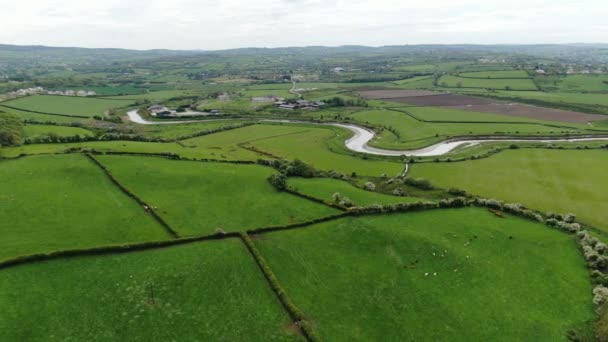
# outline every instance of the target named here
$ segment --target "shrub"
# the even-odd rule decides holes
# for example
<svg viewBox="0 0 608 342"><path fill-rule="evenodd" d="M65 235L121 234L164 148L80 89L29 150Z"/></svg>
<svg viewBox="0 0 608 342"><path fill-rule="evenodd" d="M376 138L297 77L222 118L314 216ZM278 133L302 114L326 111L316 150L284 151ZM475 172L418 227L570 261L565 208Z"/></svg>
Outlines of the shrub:
<svg viewBox="0 0 608 342"><path fill-rule="evenodd" d="M597 285L593 290L593 302L596 306L600 306L607 302L608 302L608 288L602 285Z"/></svg>
<svg viewBox="0 0 608 342"><path fill-rule="evenodd" d="M405 196L405 192L402 188L398 187L393 190L392 194L396 196Z"/></svg>
<svg viewBox="0 0 608 342"><path fill-rule="evenodd" d="M340 202L342 198L340 193L338 192L337 192L332 195L332 199L334 203L338 203Z"/></svg>
<svg viewBox="0 0 608 342"><path fill-rule="evenodd" d="M268 180L272 186L276 188L277 190L282 191L286 189L287 187L287 178L284 174L280 173L278 174L274 174L269 177L268 176Z"/></svg>
<svg viewBox="0 0 608 342"><path fill-rule="evenodd" d="M349 208L354 206L354 203L347 197L343 197L339 203L339 204L344 207Z"/></svg>
<svg viewBox="0 0 608 342"><path fill-rule="evenodd" d="M563 220L568 223L574 223L576 219L576 215L572 214L573 213L569 213L565 215Z"/></svg>
<svg viewBox="0 0 608 342"><path fill-rule="evenodd" d="M423 190L430 190L434 189L433 184L432 186L431 182L423 178L408 178L410 177L406 178L404 182L409 185Z"/></svg>
<svg viewBox="0 0 608 342"><path fill-rule="evenodd" d="M451 188L447 190L450 195L459 196L467 196L467 192L464 190L459 189L455 188Z"/></svg>
<svg viewBox="0 0 608 342"><path fill-rule="evenodd" d="M364 185L364 189L370 191L375 191L376 189L376 185L372 182L368 182Z"/></svg>

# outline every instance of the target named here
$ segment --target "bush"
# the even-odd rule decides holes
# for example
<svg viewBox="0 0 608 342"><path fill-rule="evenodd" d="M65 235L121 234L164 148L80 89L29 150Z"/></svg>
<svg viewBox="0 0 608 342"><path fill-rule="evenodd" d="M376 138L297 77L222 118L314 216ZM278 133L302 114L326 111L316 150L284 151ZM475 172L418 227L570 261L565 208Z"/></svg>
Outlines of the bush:
<svg viewBox="0 0 608 342"><path fill-rule="evenodd" d="M332 199L334 203L338 203L340 202L342 198L340 193L338 192L337 192L332 195Z"/></svg>
<svg viewBox="0 0 608 342"><path fill-rule="evenodd" d="M339 203L339 205L344 206L342 207L350 208L354 206L354 204L348 197L343 197Z"/></svg>
<svg viewBox="0 0 608 342"><path fill-rule="evenodd" d="M405 192L402 188L398 187L393 190L392 194L396 196L405 196Z"/></svg>
<svg viewBox="0 0 608 342"><path fill-rule="evenodd" d="M461 190L456 188L451 188L447 190L450 195L459 196L463 196L461 197L467 196L467 192L465 190Z"/></svg>
<svg viewBox="0 0 608 342"><path fill-rule="evenodd" d="M594 305L599 306L600 306L608 302L608 288L602 285L597 285L593 290L593 301Z"/></svg>
<svg viewBox="0 0 608 342"><path fill-rule="evenodd" d="M375 191L376 189L376 185L372 182L368 182L364 185L364 189L370 191Z"/></svg>
<svg viewBox="0 0 608 342"><path fill-rule="evenodd" d="M280 173L278 174L274 174L269 177L268 176L268 180L273 187L280 191L284 191L287 187L287 178L284 174Z"/></svg>
<svg viewBox="0 0 608 342"><path fill-rule="evenodd" d="M405 184L424 190L430 190L434 189L434 187L431 183L431 182L423 178L409 178L409 177L404 180Z"/></svg>

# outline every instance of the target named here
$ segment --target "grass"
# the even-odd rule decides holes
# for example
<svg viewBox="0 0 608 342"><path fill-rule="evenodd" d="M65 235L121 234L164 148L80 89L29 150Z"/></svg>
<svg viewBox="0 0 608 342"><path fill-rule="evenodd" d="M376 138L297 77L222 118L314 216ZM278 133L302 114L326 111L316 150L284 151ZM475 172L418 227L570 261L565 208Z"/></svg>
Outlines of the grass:
<svg viewBox="0 0 608 342"><path fill-rule="evenodd" d="M539 77L538 80L545 83L549 87L554 87L565 92L608 92L608 76L604 75L567 75L569 76L555 78Z"/></svg>
<svg viewBox="0 0 608 342"><path fill-rule="evenodd" d="M26 265L2 271L0 275L0 306L4 309L0 319L0 341L44 341L48 340L75 341L226 341L242 340L245 335L251 341L280 341L301 339L290 330L290 321L254 263L240 242L236 239L201 243L141 252L94 257L83 257Z"/></svg>
<svg viewBox="0 0 608 342"><path fill-rule="evenodd" d="M61 96L52 96L36 95L21 98L1 103L4 105L14 107L22 110L46 113L70 115L83 116L91 117L97 115L103 115L108 110L114 108L119 108L129 106L132 102L128 101L101 99L81 97Z"/></svg>
<svg viewBox="0 0 608 342"><path fill-rule="evenodd" d="M519 78L524 79L529 78L529 74L523 70L504 70L500 71L490 71L470 72L460 73L457 75L464 77L472 78L493 79L500 79Z"/></svg>
<svg viewBox="0 0 608 342"><path fill-rule="evenodd" d="M64 137L69 136L73 136L77 135L82 136L92 136L94 135L92 131L83 128L77 127L56 126L52 125L25 125L24 130L26 137L35 138L35 137L55 135Z"/></svg>
<svg viewBox="0 0 608 342"><path fill-rule="evenodd" d="M451 88L472 88L495 89L505 90L507 87L511 90L537 90L537 87L531 79L476 79L460 77L449 75L440 78L438 84Z"/></svg>
<svg viewBox="0 0 608 342"><path fill-rule="evenodd" d="M380 204L384 205L389 204L405 202L416 202L420 199L409 197L403 197L386 195L381 193L367 191L352 185L344 181L328 178L313 178L309 179L303 178L290 178L288 183L290 187L304 194L329 202L333 202L333 194L337 192L343 197L348 197L356 206L364 206L374 204Z"/></svg>
<svg viewBox="0 0 608 342"><path fill-rule="evenodd" d="M95 165L81 155L66 155L64 156L38 156L17 160L0 162L0 178L3 184L0 188L0 259L58 250L90 247L104 245L164 239L169 237L160 225L149 216L131 199L118 190Z"/></svg>
<svg viewBox="0 0 608 342"><path fill-rule="evenodd" d="M275 172L273 169L256 165L243 165L174 161L160 158L144 157L100 156L98 158L120 182L152 206L158 208L157 213L182 235L199 235L212 234L219 228L228 231L236 231L302 222L338 213L337 210L285 193L278 192L269 183L266 178Z"/></svg>
<svg viewBox="0 0 608 342"><path fill-rule="evenodd" d="M62 116L51 115L35 113L19 110L14 109L12 108L2 107L2 103L0 103L0 111L16 114L20 119L25 120L34 120L40 122L48 122L65 123L80 122L88 119L85 119L76 117Z"/></svg>
<svg viewBox="0 0 608 342"><path fill-rule="evenodd" d="M291 129L298 127L299 131L288 134L254 140L250 144L261 150L290 160L299 159L312 165L319 170L333 170L350 175L353 171L360 175L379 176L385 173L392 177L400 173L403 169L403 164L396 162L366 160L360 157L356 157L349 154L337 154L338 150L345 151L344 141L353 134L349 131L337 128L324 128L312 126L291 126ZM260 129L264 127L273 127L270 125L259 125ZM281 124L274 127L289 127Z"/></svg>
<svg viewBox="0 0 608 342"><path fill-rule="evenodd" d="M402 108L417 116L429 120L451 120L458 121L462 120L489 121L488 123L473 123L464 121L460 123L431 123L419 121L402 112L390 110L378 109L367 110L354 113L350 117L356 121L367 123L382 127L391 127L399 133L399 137L386 129L369 145L381 148L394 149L410 149L424 147L455 136L508 134L509 135L541 135L559 134L563 131L576 131L576 129L565 129L540 125L532 121L527 122L520 119L516 122L503 124L489 122L494 120L503 121L500 115L462 111L430 108L424 108ZM515 121L515 118L504 118L506 122Z"/></svg>
<svg viewBox="0 0 608 342"><path fill-rule="evenodd" d="M511 217L501 219L482 209L468 208L355 219L351 218L320 224L311 228L270 234L256 241L258 247L295 303L313 324L322 338L330 341L381 340L409 341L428 340L473 341L550 341L565 340L566 330L582 327L587 334L590 326L585 323L595 318L590 301L591 286L585 265L572 237L546 228L540 224Z"/></svg>
<svg viewBox="0 0 608 342"><path fill-rule="evenodd" d="M247 121L232 120L227 121L213 121L197 123L168 125L151 125L139 126L143 135L150 137L154 137L168 139L173 139L199 132L221 128L228 126L232 126L241 124Z"/></svg>
<svg viewBox="0 0 608 342"><path fill-rule="evenodd" d="M511 202L518 202L530 207L545 211L565 213L571 212L577 214L581 221L607 231L608 213L605 209L608 201L608 194L605 190L608 186L605 171L608 166L608 152L602 150L584 151L574 150L566 151L539 149L523 149L515 151L505 151L486 159L456 163L428 164L415 164L410 172L413 177L423 177L429 179L437 186L461 188L482 196L496 198Z"/></svg>

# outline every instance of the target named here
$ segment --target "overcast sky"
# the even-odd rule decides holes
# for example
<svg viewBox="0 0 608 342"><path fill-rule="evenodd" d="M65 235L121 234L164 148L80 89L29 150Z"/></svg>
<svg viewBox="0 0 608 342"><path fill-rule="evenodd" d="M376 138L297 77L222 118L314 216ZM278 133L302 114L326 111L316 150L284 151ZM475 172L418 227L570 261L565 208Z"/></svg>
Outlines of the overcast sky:
<svg viewBox="0 0 608 342"><path fill-rule="evenodd" d="M247 0L164 0L77 0L0 0L0 44L99 47L113 47L139 49L167 48L172 49L199 49L212 50L242 47L267 47L325 45L331 46L357 44L374 46L387 45L441 43L533 43L608 42L608 0L602 0L415 0Z"/></svg>

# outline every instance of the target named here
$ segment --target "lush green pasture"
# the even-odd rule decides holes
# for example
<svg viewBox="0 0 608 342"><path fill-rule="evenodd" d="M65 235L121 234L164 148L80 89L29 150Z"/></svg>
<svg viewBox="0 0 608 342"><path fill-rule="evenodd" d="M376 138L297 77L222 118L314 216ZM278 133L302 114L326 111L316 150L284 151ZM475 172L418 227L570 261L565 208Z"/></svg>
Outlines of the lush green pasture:
<svg viewBox="0 0 608 342"><path fill-rule="evenodd" d="M81 155L66 155L62 156L35 156L17 160L0 162L0 178L2 182L0 189L0 259L43 252L140 241L165 239L169 237L161 226L149 216L131 199L118 190L95 165Z"/></svg>
<svg viewBox="0 0 608 342"><path fill-rule="evenodd" d="M67 123L78 122L86 120L86 119L74 117L62 116L42 114L35 113L13 109L13 108L2 107L2 103L0 103L0 110L8 113L12 113L16 115L23 120L32 120L42 122L48 122Z"/></svg>
<svg viewBox="0 0 608 342"><path fill-rule="evenodd" d="M241 91L242 94L246 96L253 97L257 97L270 95L280 97L286 98L290 98L295 97L295 95L290 93L288 89L275 89L273 90L249 90Z"/></svg>
<svg viewBox="0 0 608 342"><path fill-rule="evenodd" d="M337 213L337 210L289 194L276 191L266 179L275 172L272 168L255 165L241 165L176 161L150 157L98 156L99 160L110 169L113 175L130 190L137 194L153 207L158 207L157 211L175 230L184 235L197 235L212 234L219 228L228 231L235 231L302 222Z"/></svg>
<svg viewBox="0 0 608 342"><path fill-rule="evenodd" d="M376 340L415 341L427 340L472 341L565 341L567 330L581 327L588 333L589 326L583 323L595 319L591 303L591 286L584 262L572 237L547 228L543 225L512 217L498 218L484 209L468 208L373 217L344 219L317 225L310 228L266 235L255 242L291 298L313 324L322 338L333 341Z"/></svg>
<svg viewBox="0 0 608 342"><path fill-rule="evenodd" d="M431 80L431 86L432 84L432 76L416 76L418 77L414 77L402 80L391 82L398 85L404 85L412 83L418 83L422 81Z"/></svg>
<svg viewBox="0 0 608 342"><path fill-rule="evenodd" d="M199 95L200 92L193 90L163 90L134 95L114 96L106 98L112 99L121 100L141 100L160 101L164 101L175 97Z"/></svg>
<svg viewBox="0 0 608 342"><path fill-rule="evenodd" d="M173 139L189 135L200 132L231 126L242 124L247 121L232 120L226 121L214 121L174 125L147 125L138 127L143 135L150 137L155 137L167 139Z"/></svg>
<svg viewBox="0 0 608 342"><path fill-rule="evenodd" d="M254 140L249 143L262 151L291 160L299 159L314 166L315 168L328 171L333 170L350 175L353 171L360 175L379 176L386 173L390 176L398 175L403 169L403 164L396 162L366 160L359 157L334 152L330 149L345 150L344 142L353 134L346 130L335 128L325 128L309 126L291 126L293 128L299 128L299 132ZM264 127L271 127L268 125L259 125L260 129ZM289 127L281 124L275 127Z"/></svg>
<svg viewBox="0 0 608 342"><path fill-rule="evenodd" d="M538 149L523 149L515 151L505 151L486 159L454 163L428 164L415 164L412 169L412 176L427 178L438 186L461 188L482 196L496 198L512 202L518 202L536 209L553 212L576 213L581 221L608 231L608 212L605 207L608 202L608 180L605 176L605 171L608 167L608 152L604 150L571 150L567 151Z"/></svg>
<svg viewBox="0 0 608 342"><path fill-rule="evenodd" d="M508 88L514 90L538 90L532 79L478 79L459 77L450 75L441 77L438 83L442 86L453 88L474 88L497 89L506 89Z"/></svg>
<svg viewBox="0 0 608 342"><path fill-rule="evenodd" d="M26 137L53 136L51 135L60 136L73 136L77 135L82 136L90 136L94 135L92 131L83 128L77 127L58 126L50 125L25 125L24 130Z"/></svg>
<svg viewBox="0 0 608 342"><path fill-rule="evenodd" d="M73 258L20 266L0 272L0 340L13 341L230 341L246 339L252 341L291 340L298 339L290 329L290 321L246 250L238 240L223 240L141 252L94 257Z"/></svg>
<svg viewBox="0 0 608 342"><path fill-rule="evenodd" d="M49 96L38 95L34 96L29 96L2 103L5 105L28 111L32 111L57 114L85 116L103 115L108 110L114 108L119 108L128 106L132 103L131 101L113 100L82 97L64 96Z"/></svg>
<svg viewBox="0 0 608 342"><path fill-rule="evenodd" d="M456 136L505 134L514 135L557 134L569 130L535 124L531 120L529 124L525 122L501 123L473 123L469 122L455 123L429 123L419 121L402 112L380 109L382 110L366 110L355 113L350 117L357 121L394 129L399 133L399 138L387 129L369 144L382 148L396 149L419 148ZM493 114L479 113L431 108L403 108L428 120L441 119L458 121L462 120L489 121L497 120L502 121L503 117ZM515 121L515 118L505 118L505 121Z"/></svg>
<svg viewBox="0 0 608 342"><path fill-rule="evenodd" d="M552 86L558 87L560 91L569 92L608 92L608 76L604 75L570 75L558 78L553 80Z"/></svg>
<svg viewBox="0 0 608 342"><path fill-rule="evenodd" d="M459 73L458 75L462 77L474 78L493 79L498 79L521 78L529 78L529 74L523 70L502 70L500 71L487 71L471 72Z"/></svg>
<svg viewBox="0 0 608 342"><path fill-rule="evenodd" d="M503 97L516 99L518 98L543 101L556 103L594 105L608 106L608 96L604 94L569 93L565 92L555 92L527 91L498 91L500 92L490 94L493 96Z"/></svg>
<svg viewBox="0 0 608 342"><path fill-rule="evenodd" d="M309 179L303 178L289 178L289 186L299 192L325 201L332 202L334 193L339 193L343 198L347 197L357 206L364 206L374 204L388 204L404 202L415 202L420 200L416 198L393 196L387 195L380 193L368 191L362 189L354 186L347 182L329 178L313 178Z"/></svg>

